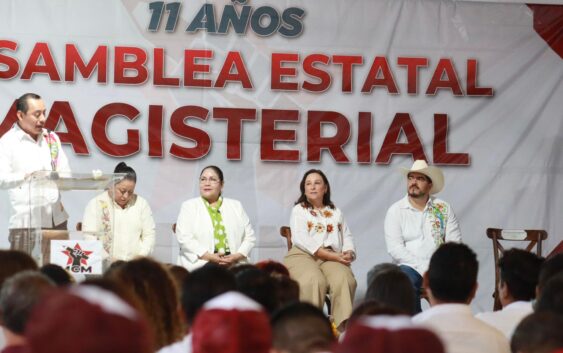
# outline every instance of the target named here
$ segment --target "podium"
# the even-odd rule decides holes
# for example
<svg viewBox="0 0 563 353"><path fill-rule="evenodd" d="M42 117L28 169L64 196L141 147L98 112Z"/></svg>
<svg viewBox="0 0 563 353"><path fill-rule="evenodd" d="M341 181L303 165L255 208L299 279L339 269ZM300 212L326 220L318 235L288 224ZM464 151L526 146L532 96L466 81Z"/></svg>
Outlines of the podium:
<svg viewBox="0 0 563 353"><path fill-rule="evenodd" d="M52 240L95 240L103 243L104 255L104 262L109 264L113 256L113 227L98 227L94 226L84 231L69 231L74 226L66 222L69 214L76 220L81 220L86 206L85 201L80 204L77 200L85 197L92 198L104 192L110 192L114 190L115 184L123 178L125 174L108 174L98 175L79 173L61 173L46 171L41 171L34 173L19 185L8 190L11 206L9 233L10 248L22 251L32 256L40 266L50 262L51 244ZM113 219L113 207L106 207L93 217L97 219ZM65 204L73 204L70 210Z"/></svg>

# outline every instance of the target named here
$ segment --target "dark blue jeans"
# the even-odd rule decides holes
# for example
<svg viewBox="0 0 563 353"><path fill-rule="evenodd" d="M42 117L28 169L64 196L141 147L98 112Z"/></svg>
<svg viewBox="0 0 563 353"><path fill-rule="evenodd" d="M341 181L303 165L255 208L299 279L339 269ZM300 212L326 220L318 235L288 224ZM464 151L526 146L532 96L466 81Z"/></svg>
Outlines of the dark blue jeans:
<svg viewBox="0 0 563 353"><path fill-rule="evenodd" d="M408 276L412 284L415 291L415 313L419 313L422 311L421 304L421 299L422 277L416 270L409 266L403 265L399 265L400 269Z"/></svg>

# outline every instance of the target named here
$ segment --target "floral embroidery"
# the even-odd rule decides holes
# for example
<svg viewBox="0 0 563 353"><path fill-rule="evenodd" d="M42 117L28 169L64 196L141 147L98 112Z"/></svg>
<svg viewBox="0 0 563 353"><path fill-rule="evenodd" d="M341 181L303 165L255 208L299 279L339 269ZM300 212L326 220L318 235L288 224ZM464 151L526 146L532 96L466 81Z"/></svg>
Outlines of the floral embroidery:
<svg viewBox="0 0 563 353"><path fill-rule="evenodd" d="M56 171L58 162L59 148L57 141L53 132L49 132L48 134L44 135L50 151L51 161L51 166L53 171Z"/></svg>
<svg viewBox="0 0 563 353"><path fill-rule="evenodd" d="M324 210L323 212L323 216L327 218L329 218L333 216L333 213L329 210Z"/></svg>
<svg viewBox="0 0 563 353"><path fill-rule="evenodd" d="M321 233L323 232L325 227L324 226L323 224L319 223L318 222L315 226L315 230L317 233Z"/></svg>
<svg viewBox="0 0 563 353"><path fill-rule="evenodd" d="M334 228L332 224L328 224L327 227L327 232L330 233L335 229L332 228Z"/></svg>
<svg viewBox="0 0 563 353"><path fill-rule="evenodd" d="M429 207L428 217L430 221L431 227L431 233L433 237L436 246L442 245L445 241L446 228L448 213L448 206L443 203L432 203Z"/></svg>
<svg viewBox="0 0 563 353"><path fill-rule="evenodd" d="M307 223L307 230L310 231L311 231L311 230L313 227L313 222L309 221Z"/></svg>
<svg viewBox="0 0 563 353"><path fill-rule="evenodd" d="M99 200L101 208L101 214L102 228L104 233L104 237L103 246L105 251L109 254L111 254L112 240L111 223L109 207L108 203L104 200Z"/></svg>
<svg viewBox="0 0 563 353"><path fill-rule="evenodd" d="M311 209L309 212L315 217L317 217L317 213L313 210Z"/></svg>

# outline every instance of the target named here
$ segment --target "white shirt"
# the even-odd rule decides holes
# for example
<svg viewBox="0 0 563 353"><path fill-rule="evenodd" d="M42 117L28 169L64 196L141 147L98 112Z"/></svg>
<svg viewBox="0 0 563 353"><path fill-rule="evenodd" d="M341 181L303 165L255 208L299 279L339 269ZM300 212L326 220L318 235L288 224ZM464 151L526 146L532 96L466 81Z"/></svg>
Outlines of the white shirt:
<svg viewBox="0 0 563 353"><path fill-rule="evenodd" d="M53 171L51 152L47 137L52 137L53 145L58 152L55 170L63 176L71 172L68 161L57 135L44 129L42 134L35 140L20 128L18 124L14 124L12 128L0 138L0 188L9 189L9 195L11 204L10 229L34 227L51 228L62 223L68 219L68 215L63 208L58 190L54 182L50 181L36 182L31 183L25 180L26 175L39 171Z"/></svg>
<svg viewBox="0 0 563 353"><path fill-rule="evenodd" d="M419 211L411 205L407 196L392 205L387 212L384 223L384 230L387 250L395 263L410 266L422 275L428 268L430 258L436 249L437 245L434 235L438 232L444 236L444 242L461 242L461 231L454 213L450 205L444 201L431 196L428 201L423 211ZM439 209L444 218L444 222L434 222L433 210Z"/></svg>
<svg viewBox="0 0 563 353"><path fill-rule="evenodd" d="M502 332L509 339L510 339L517 325L521 322L523 318L533 313L533 307L531 302L525 301L517 301L509 304L499 311L479 313L475 317L496 328Z"/></svg>
<svg viewBox="0 0 563 353"><path fill-rule="evenodd" d="M336 252L342 252L350 250L355 252L355 249L351 233L345 221L342 213L338 208L332 209L326 206L319 210L314 210L311 208L305 208L300 203L293 207L290 218L290 225L293 244L303 250L313 255L320 247L329 247Z"/></svg>
<svg viewBox="0 0 563 353"><path fill-rule="evenodd" d="M207 261L200 259L206 252L213 253L215 246L214 230L211 219L206 206L200 196L183 202L177 221L176 233L180 248L180 255L178 258L178 265L182 266L191 271L204 265ZM239 253L248 258L249 255L256 242L256 238L248 217L239 201L227 198L223 198L222 204L219 209L226 232L227 241L232 254Z"/></svg>
<svg viewBox="0 0 563 353"><path fill-rule="evenodd" d="M103 193L90 200L85 210L83 219L82 230L85 233L103 233L105 229L111 229L113 238L112 246L113 256L114 259L127 261L137 256L147 256L153 251L155 240L155 224L150 206L146 200L138 195L134 194L127 206L123 208L114 202L106 190ZM105 213L108 217L103 217Z"/></svg>
<svg viewBox="0 0 563 353"><path fill-rule="evenodd" d="M414 316L412 320L414 323L422 325L434 331L441 339L444 344L447 353L510 353L509 343L507 338L498 330L491 326L474 317L469 306L464 304L438 304Z"/></svg>
<svg viewBox="0 0 563 353"><path fill-rule="evenodd" d="M192 335L190 332L188 335L184 336L184 338L180 341L164 347L157 351L157 353L191 353L192 351Z"/></svg>

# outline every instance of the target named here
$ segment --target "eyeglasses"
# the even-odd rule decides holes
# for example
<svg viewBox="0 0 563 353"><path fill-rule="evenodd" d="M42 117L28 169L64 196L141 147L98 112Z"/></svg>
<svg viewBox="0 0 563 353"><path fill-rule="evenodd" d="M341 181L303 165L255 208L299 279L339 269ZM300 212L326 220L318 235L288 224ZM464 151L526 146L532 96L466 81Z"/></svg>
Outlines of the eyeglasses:
<svg viewBox="0 0 563 353"><path fill-rule="evenodd" d="M208 183L214 185L219 183L220 181L218 179L214 178L207 178L203 177L199 179L200 184L203 184Z"/></svg>

